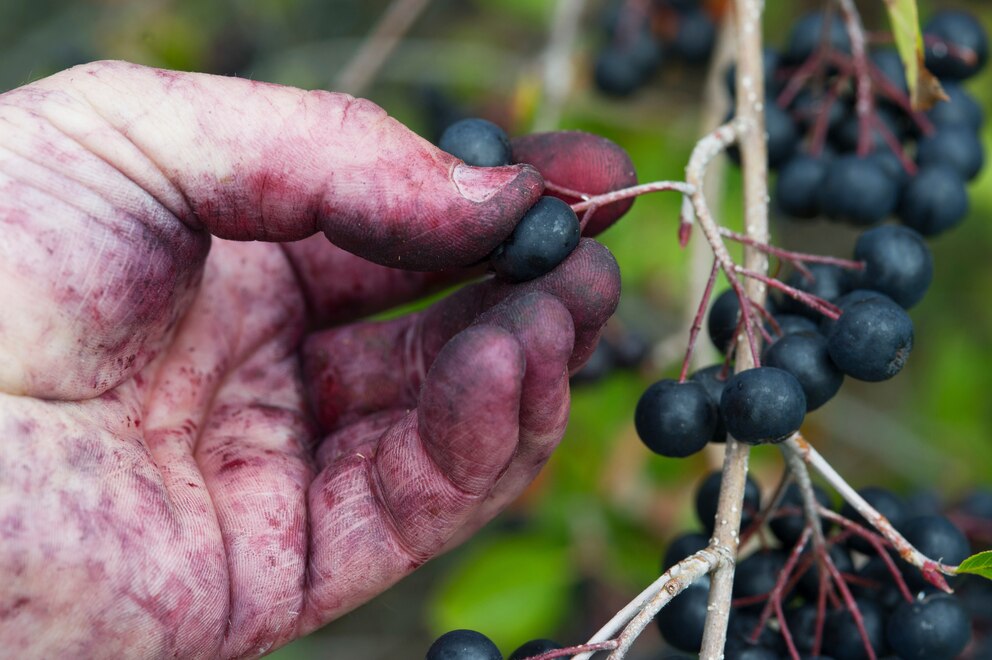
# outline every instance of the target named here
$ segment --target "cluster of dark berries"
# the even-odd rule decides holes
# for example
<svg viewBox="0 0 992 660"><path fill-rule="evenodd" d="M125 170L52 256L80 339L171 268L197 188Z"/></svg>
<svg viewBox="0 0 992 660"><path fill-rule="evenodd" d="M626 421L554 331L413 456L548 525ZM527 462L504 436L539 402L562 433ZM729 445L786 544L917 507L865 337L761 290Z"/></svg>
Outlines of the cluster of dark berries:
<svg viewBox="0 0 992 660"><path fill-rule="evenodd" d="M968 210L967 182L975 178L985 162L979 132L983 119L980 106L961 85L982 68L988 57L988 37L974 16L960 11L947 10L936 13L924 27L927 68L940 79L947 97L925 112L913 111L902 63L894 47L872 49L859 58L852 54L851 39L842 18L833 12L828 22L821 13L808 14L796 23L783 50L765 52L766 102L769 166L778 172L773 199L784 215L802 219L821 217L857 226L871 226L893 215L925 236L936 235L961 223ZM728 83L733 91L734 70L728 71Z"/></svg>
<svg viewBox="0 0 992 660"><path fill-rule="evenodd" d="M629 96L644 86L660 68L663 61L669 58L679 59L689 64L699 64L708 60L716 39L716 22L699 0L649 0L645 2L615 1L603 12L604 44L595 60L594 79L597 88L605 94L622 97Z"/></svg>
<svg viewBox="0 0 992 660"><path fill-rule="evenodd" d="M838 510L844 525L821 518L825 546L817 551L809 541L799 491L794 484L786 488L774 509L763 510L760 489L750 476L746 482L742 512L742 544L759 548L737 563L725 657L729 660L771 660L805 658L856 660L873 656L943 660L961 657L985 658L992 647L992 582L969 575L953 578L954 595L944 593L925 580L920 570L903 561L887 542L870 532L872 527L847 503ZM952 565L959 563L976 547L992 545L992 490L974 491L944 515L939 504L922 494L904 499L888 489L867 486L858 493L924 554ZM656 623L666 644L676 651L696 654L700 650L708 607L709 579L705 578L688 586L656 615ZM670 541L661 563L662 572L707 546L715 528L721 474L715 471L703 478L695 494L695 509L702 530L683 534ZM493 641L475 630L455 630L438 637L427 652L426 660L503 660ZM564 647L548 639L535 639L518 647L507 660L524 660ZM814 497L823 511L833 508L827 492L814 485ZM857 607L856 617L846 603L845 590ZM681 660L684 655L670 653L660 656L667 660ZM867 646L859 629L865 629Z"/></svg>
<svg viewBox="0 0 992 660"><path fill-rule="evenodd" d="M858 623L863 627L875 657L925 658L935 660L958 658L973 637L987 636L992 602L992 583L981 579L965 582L955 579L956 595L945 594L926 581L919 570L902 561L888 543L866 532L872 528L846 503L838 512L851 524L839 526L823 519L824 549L817 551L806 539L798 549L806 527L797 486L787 487L776 510L759 513L761 506L759 488L749 477L745 491L741 525L743 542L764 534L760 548L739 562L736 570L725 658L769 659L806 657L857 659L870 657ZM893 491L870 486L858 492L921 552L953 565L970 555L971 541L950 518L938 513L917 511ZM709 582L702 579L677 596L655 618L665 642L681 652L699 652L707 613ZM714 529L721 475L715 472L703 480L696 494L696 510L704 531L687 533L672 540L664 556L662 571L707 546ZM980 490L948 515L956 517L974 500L985 531L992 529L992 493ZM837 575L858 607L857 621L846 603ZM831 508L830 497L814 485L815 497L821 507ZM825 564L827 555L837 574Z"/></svg>
<svg viewBox="0 0 992 660"><path fill-rule="evenodd" d="M790 297L770 298L765 309L751 314L765 321L762 334L767 339L759 367L731 375L730 360L699 370L683 382L665 379L650 386L639 401L635 414L635 423L639 436L652 451L668 457L684 457L702 449L709 441L723 442L728 432L740 441L751 444L780 442L800 428L806 413L822 406L839 391L845 376L874 383L892 378L903 368L914 343L913 323L906 310L921 300L931 283L933 271L932 253L921 236L912 229L898 225L884 225L864 231L855 245L854 258L861 268L857 271L833 264L812 263L794 272L785 284L833 306L840 313L836 319L823 315L824 311ZM712 301L706 327L713 344L728 357L742 328L740 301L733 289L729 289Z"/></svg>
<svg viewBox="0 0 992 660"><path fill-rule="evenodd" d="M578 245L581 231L578 217L568 204L556 197L543 196L523 216L507 239L496 248L489 258L492 269L502 279L513 282L528 281L549 272L565 259ZM502 128L484 119L470 118L455 122L444 131L439 141L439 148L459 158L469 165L480 167L496 167L512 164L513 155L509 137Z"/></svg>

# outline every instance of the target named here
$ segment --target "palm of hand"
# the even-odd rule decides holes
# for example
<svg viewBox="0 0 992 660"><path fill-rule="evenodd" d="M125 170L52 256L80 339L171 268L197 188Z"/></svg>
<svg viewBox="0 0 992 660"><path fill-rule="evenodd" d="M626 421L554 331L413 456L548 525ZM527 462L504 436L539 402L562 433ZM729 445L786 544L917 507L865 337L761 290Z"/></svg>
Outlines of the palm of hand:
<svg viewBox="0 0 992 660"><path fill-rule="evenodd" d="M11 648L35 654L69 650L80 656L252 656L281 645L365 601L489 520L534 477L562 435L567 416L567 372L585 360L617 297L616 267L600 247L585 242L560 269L536 282L516 287L487 282L471 286L422 314L387 323L329 326L423 291L441 278L381 268L328 245L320 236L287 246L214 240L187 228L159 205L134 230L134 218L118 213L112 201L141 195L130 181L96 192L113 209L103 214L48 191L75 251L61 261L71 285L51 271L51 263L22 258L20 276L30 270L58 302L79 304L72 325L37 335L41 366L62 366L85 396L50 396L63 374L27 368L26 391L0 397L6 449L0 456L0 569L11 578L0 592L0 629ZM116 321L94 363L41 347L41 340L86 345L86 330ZM141 286L120 286L133 280L92 257L106 253L142 272ZM350 288L357 282L375 282L357 305ZM51 238L38 232L35 244L43 254ZM7 296L26 301L28 284Z"/></svg>

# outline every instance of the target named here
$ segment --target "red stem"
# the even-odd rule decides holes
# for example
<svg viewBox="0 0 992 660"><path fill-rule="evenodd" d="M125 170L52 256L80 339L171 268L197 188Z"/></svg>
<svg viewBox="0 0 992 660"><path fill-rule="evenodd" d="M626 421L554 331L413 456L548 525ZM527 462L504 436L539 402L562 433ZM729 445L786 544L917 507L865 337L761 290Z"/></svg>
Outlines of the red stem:
<svg viewBox="0 0 992 660"><path fill-rule="evenodd" d="M841 312L840 308L821 298L795 288L780 281L757 272L738 266L735 271L744 276L762 281L770 287L777 289L803 303L819 313L833 320L839 319Z"/></svg>
<svg viewBox="0 0 992 660"><path fill-rule="evenodd" d="M714 260L707 283L697 309L690 331L687 348L683 362L678 382L683 384L686 380L691 360L697 341L698 337L719 270L718 262Z"/></svg>
<svg viewBox="0 0 992 660"><path fill-rule="evenodd" d="M816 263L832 265L851 270L863 270L865 266L864 262L851 260L825 255L816 255L791 251L757 241L743 234L721 227L721 235L737 242L755 247L763 252L777 257L797 267L801 264L810 263Z"/></svg>

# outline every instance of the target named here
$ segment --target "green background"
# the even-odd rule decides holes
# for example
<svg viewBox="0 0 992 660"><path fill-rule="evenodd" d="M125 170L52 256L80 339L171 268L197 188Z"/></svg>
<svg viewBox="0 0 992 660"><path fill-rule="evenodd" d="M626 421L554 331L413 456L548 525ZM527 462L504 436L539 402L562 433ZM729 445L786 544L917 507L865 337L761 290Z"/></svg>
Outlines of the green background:
<svg viewBox="0 0 992 660"><path fill-rule="evenodd" d="M492 636L506 653L533 636L579 643L655 576L668 538L697 527L691 504L694 485L720 458L712 453L675 461L648 455L632 431L632 410L645 386L660 376L677 374L679 355L632 372L617 372L598 384L576 388L570 427L561 447L536 483L511 509L468 543L428 565L390 591L319 632L273 654L280 659L340 657L374 659L421 657L435 635L454 627L476 628ZM855 486L881 483L905 493L933 488L949 504L975 485L992 485L992 305L992 167L970 186L972 211L959 229L932 241L937 273L929 295L913 312L917 345L905 371L892 382L869 385L848 381L839 397L807 418L805 434ZM84 2L10 0L0 4L0 90L8 89L78 63L101 58L119 58L161 67L214 72L313 88L333 89L336 77L388 3L320 0ZM434 1L417 22L365 94L426 137L433 131L423 100L426 88L441 92L466 112L491 118L517 134L529 132L542 102L539 56L546 42L555 0ZM590 83L590 64L601 38L597 23L600 3L589 2L571 58L575 75L557 126L601 133L628 149L642 181L681 178L690 150L702 129L700 101L706 70L670 62L649 86L630 100L614 101L597 94ZM625 294L614 327L633 328L659 342L686 327L695 303L689 292L690 252L675 243L679 199L667 193L639 200L624 221L601 236L621 262ZM848 257L857 232L823 222L794 225L773 217L775 242L793 248ZM804 3L769 1L766 28L770 44L778 44ZM753 473L765 489L773 488L782 467L776 450L762 447L752 453ZM730 166L723 186L720 219L731 227L739 224L739 176ZM992 75L989 70L967 85L989 114L992 106ZM935 7L969 6L989 27L992 11L987 3L920 3L923 18ZM880 1L863 2L869 26L887 28ZM660 643L652 627L638 647L649 658ZM988 152L992 133L986 124L983 138Z"/></svg>

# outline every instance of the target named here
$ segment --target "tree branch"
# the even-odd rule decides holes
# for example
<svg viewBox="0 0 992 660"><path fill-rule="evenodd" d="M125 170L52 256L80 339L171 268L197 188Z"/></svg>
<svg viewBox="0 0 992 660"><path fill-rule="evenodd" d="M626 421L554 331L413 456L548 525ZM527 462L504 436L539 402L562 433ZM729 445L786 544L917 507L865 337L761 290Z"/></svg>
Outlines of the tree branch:
<svg viewBox="0 0 992 660"><path fill-rule="evenodd" d="M767 206L768 202L767 153L764 119L765 94L764 89L761 21L763 4L760 0L734 0L738 47L736 93L736 120L740 129L739 142L742 159L744 191L744 223L747 236L763 243L768 243ZM728 436L714 535L710 545L733 558L738 552L742 502L747 474L749 447ZM720 565L713 573L709 598L709 614L706 621L700 654L700 658L718 660L723 657L732 593L735 563L732 559ZM745 246L745 268L754 272L767 273L769 259L758 250ZM752 279L746 283L748 297L759 306L765 305L766 289L762 282ZM739 337L736 367L738 371L752 367L758 355L752 343L751 353L741 349Z"/></svg>

